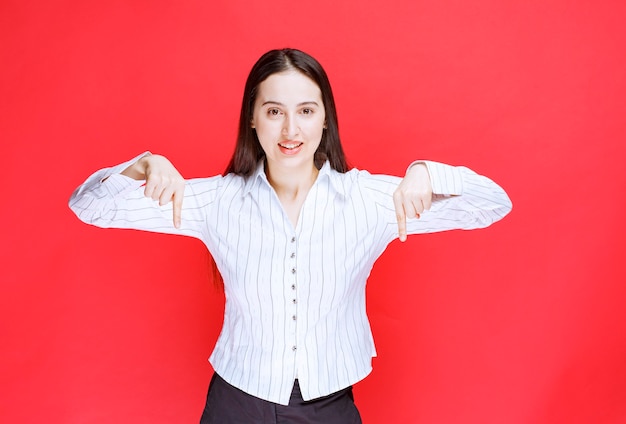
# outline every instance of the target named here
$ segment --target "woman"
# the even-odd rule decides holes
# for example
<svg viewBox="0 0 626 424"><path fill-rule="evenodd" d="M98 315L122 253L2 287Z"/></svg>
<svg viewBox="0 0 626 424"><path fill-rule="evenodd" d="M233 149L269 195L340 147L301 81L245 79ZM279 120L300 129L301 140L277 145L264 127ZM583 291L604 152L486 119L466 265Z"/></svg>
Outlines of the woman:
<svg viewBox="0 0 626 424"><path fill-rule="evenodd" d="M187 235L201 239L209 249L223 278L226 300L224 325L210 359L215 370L201 423L361 423L350 387L371 372L371 359L376 353L365 309L365 282L376 259L395 238L405 241L407 234L485 227L507 215L512 206L506 194L498 185L466 168L425 161L411 163L403 179L348 168L340 142L334 100L326 74L317 61L299 50L286 49L266 52L253 67L246 82L235 151L225 175L186 181L166 158L148 153L117 166L96 172L74 192L69 205L82 221L99 226L137 229Z"/></svg>

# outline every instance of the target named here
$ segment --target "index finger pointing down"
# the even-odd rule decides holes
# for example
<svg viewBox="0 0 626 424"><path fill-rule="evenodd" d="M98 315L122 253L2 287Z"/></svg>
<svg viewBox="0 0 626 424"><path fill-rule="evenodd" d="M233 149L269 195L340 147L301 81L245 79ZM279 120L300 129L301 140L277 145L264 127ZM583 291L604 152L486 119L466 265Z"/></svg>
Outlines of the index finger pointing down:
<svg viewBox="0 0 626 424"><path fill-rule="evenodd" d="M180 228L181 224L182 205L183 199L183 194L179 191L175 191L172 198L173 204L173 220L175 228Z"/></svg>

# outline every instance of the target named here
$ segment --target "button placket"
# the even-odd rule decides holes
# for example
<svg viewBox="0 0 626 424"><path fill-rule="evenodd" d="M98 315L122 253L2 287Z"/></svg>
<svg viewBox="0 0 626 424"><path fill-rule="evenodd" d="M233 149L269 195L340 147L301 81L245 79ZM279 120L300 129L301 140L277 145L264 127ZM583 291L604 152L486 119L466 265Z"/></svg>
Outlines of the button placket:
<svg viewBox="0 0 626 424"><path fill-rule="evenodd" d="M290 304L286 305L286 308L291 311L291 314L286 314L292 318L289 320L292 331L291 332L293 339L292 351L294 354L297 350L297 282L296 253L296 237L292 236L290 240L289 249L290 249L288 262L289 276L288 281L290 282L287 297L291 299Z"/></svg>

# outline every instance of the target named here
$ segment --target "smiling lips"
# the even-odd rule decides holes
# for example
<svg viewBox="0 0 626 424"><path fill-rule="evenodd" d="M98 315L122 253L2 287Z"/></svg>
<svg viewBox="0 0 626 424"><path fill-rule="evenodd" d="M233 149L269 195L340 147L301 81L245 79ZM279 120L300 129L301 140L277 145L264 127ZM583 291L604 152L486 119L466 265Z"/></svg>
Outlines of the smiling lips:
<svg viewBox="0 0 626 424"><path fill-rule="evenodd" d="M303 144L302 142L286 141L284 142L278 143L279 148L282 153L288 155L293 155L299 152L300 151Z"/></svg>

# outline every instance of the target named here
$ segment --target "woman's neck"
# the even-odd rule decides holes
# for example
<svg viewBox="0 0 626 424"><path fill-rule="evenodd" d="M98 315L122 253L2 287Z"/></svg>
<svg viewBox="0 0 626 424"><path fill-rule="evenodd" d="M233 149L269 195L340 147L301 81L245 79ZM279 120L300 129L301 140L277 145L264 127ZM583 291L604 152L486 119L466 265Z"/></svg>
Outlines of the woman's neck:
<svg viewBox="0 0 626 424"><path fill-rule="evenodd" d="M273 187L281 201L292 201L306 196L316 180L319 171L312 162L310 166L306 166L301 168L287 168L272 166L266 163L266 175L271 186Z"/></svg>

